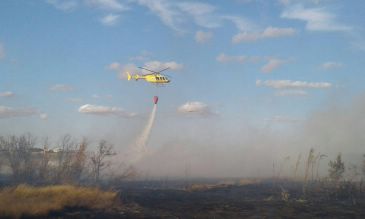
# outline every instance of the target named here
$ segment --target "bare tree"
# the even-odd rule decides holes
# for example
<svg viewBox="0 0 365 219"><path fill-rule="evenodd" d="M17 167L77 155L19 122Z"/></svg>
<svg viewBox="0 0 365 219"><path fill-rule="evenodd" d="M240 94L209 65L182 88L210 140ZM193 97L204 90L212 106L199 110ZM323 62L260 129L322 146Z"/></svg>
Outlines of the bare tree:
<svg viewBox="0 0 365 219"><path fill-rule="evenodd" d="M363 154L363 158L361 170L362 170L362 175L360 183L360 192L362 192L363 183L365 176L365 154Z"/></svg>
<svg viewBox="0 0 365 219"><path fill-rule="evenodd" d="M82 138L84 139L78 144L78 146L75 151L71 165L71 176L73 181L78 182L79 182L81 178L85 168L86 158L87 158L86 153L88 142L86 138Z"/></svg>
<svg viewBox="0 0 365 219"><path fill-rule="evenodd" d="M110 161L107 161L106 158L112 156L116 154L113 150L113 145L109 144L105 140L101 140L98 145L96 149L96 151L92 152L90 157L91 163L92 173L93 179L95 183L98 183L100 179L100 174L102 170L110 166Z"/></svg>
<svg viewBox="0 0 365 219"><path fill-rule="evenodd" d="M77 146L77 144L75 140L69 135L64 135L66 136L63 136L58 145L58 148L56 148L57 156L57 165L55 173L55 180L57 183L64 182L71 182L72 180L71 175L71 171L72 165L71 167L74 152Z"/></svg>
<svg viewBox="0 0 365 219"><path fill-rule="evenodd" d="M346 169L348 170L347 175L346 173L349 182L352 182L357 180L360 175L358 166L356 164L350 163L349 162L349 167Z"/></svg>
<svg viewBox="0 0 365 219"><path fill-rule="evenodd" d="M49 159L50 161L49 152L49 144L48 137L44 139L43 144L43 149L40 166L39 171L39 180L44 182L45 181L49 180Z"/></svg>
<svg viewBox="0 0 365 219"><path fill-rule="evenodd" d="M301 158L301 152L298 156L295 166L294 175L294 179L296 179L297 175L298 168L300 164Z"/></svg>
<svg viewBox="0 0 365 219"><path fill-rule="evenodd" d="M314 156L314 150L315 149L311 148L309 153L308 156L306 166L305 172L305 176L304 180L306 183L308 178L309 172L309 170L313 162Z"/></svg>
<svg viewBox="0 0 365 219"><path fill-rule="evenodd" d="M343 174L345 171L345 166L343 160L342 162L342 157L340 152L337 156L336 160L332 161L329 162L329 178L335 182L337 183L343 176Z"/></svg>
<svg viewBox="0 0 365 219"><path fill-rule="evenodd" d="M4 154L9 164L10 168L12 172L12 176L14 181L19 182L32 179L35 173L34 162L31 155L32 151L31 150L34 146L36 141L34 137L29 134L26 134L19 137L15 136L3 137L0 138L0 144L3 149Z"/></svg>
<svg viewBox="0 0 365 219"><path fill-rule="evenodd" d="M317 166L316 175L316 179L319 180L319 173L320 161L328 156L324 154L320 154L320 155L317 161Z"/></svg>
<svg viewBox="0 0 365 219"><path fill-rule="evenodd" d="M363 154L363 158L362 167L362 173L364 177L365 175L365 154Z"/></svg>

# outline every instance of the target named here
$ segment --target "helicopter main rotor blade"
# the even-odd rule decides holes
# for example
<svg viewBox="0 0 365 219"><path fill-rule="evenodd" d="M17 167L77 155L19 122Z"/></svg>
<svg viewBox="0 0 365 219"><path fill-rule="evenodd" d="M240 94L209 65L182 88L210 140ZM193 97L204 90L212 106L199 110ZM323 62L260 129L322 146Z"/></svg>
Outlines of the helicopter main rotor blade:
<svg viewBox="0 0 365 219"><path fill-rule="evenodd" d="M168 67L164 69L159 71L159 73L166 70L170 68L171 67Z"/></svg>
<svg viewBox="0 0 365 219"><path fill-rule="evenodd" d="M138 67L141 69L143 69L151 72L157 74L161 73L161 72L166 70L170 68L168 67L157 72L143 67Z"/></svg>
<svg viewBox="0 0 365 219"><path fill-rule="evenodd" d="M138 68L143 69L149 71L153 73L158 74L160 72L156 72L142 67L140 67Z"/></svg>

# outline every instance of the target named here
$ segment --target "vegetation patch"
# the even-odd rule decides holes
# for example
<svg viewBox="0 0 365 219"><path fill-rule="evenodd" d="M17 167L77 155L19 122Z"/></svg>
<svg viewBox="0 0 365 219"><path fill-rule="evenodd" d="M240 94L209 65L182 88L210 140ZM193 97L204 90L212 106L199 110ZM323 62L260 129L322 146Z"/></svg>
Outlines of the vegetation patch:
<svg viewBox="0 0 365 219"><path fill-rule="evenodd" d="M34 187L26 185L18 185L20 186L5 188L0 191L0 217L7 217L18 218L22 216L43 216L48 214L52 211L61 211L66 208L78 208L97 209L102 210L110 208L117 204L117 193L110 191L103 191L97 188L85 187L80 187L69 185L62 185L39 187Z"/></svg>

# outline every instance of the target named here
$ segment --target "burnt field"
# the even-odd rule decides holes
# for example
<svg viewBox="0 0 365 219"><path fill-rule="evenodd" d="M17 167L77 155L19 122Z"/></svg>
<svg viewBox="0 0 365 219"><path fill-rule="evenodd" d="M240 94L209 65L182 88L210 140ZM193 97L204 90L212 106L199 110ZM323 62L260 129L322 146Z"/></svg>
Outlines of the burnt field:
<svg viewBox="0 0 365 219"><path fill-rule="evenodd" d="M54 212L48 216L54 217L69 218L124 218L365 218L365 195L354 189L353 185L345 184L335 188L327 187L320 183L313 183L305 187L305 193L303 193L303 184L295 182L259 182L247 185L231 184L197 184L191 185L187 188L182 188L183 183L175 180L170 182L132 182L123 184L118 190L120 204L116 207L101 211L82 209L66 209L61 212Z"/></svg>
<svg viewBox="0 0 365 219"><path fill-rule="evenodd" d="M357 194L349 187L331 188L326 188L319 184L312 184L307 186L305 196L303 193L303 186L301 183L285 182L277 183L269 182L262 182L258 183L245 185L226 185L224 184L212 186L192 186L188 189L184 189L142 188L132 187L121 189L120 195L122 202L126 204L131 203L137 204L140 208L132 217L175 218L365 218L365 200L363 194Z"/></svg>
<svg viewBox="0 0 365 219"><path fill-rule="evenodd" d="M229 181L221 183L217 180L199 181L188 184L184 181L134 181L124 182L111 189L110 185L100 191L90 187L41 187L30 196L32 188L21 186L14 190L5 190L9 198L4 197L3 203L9 206L2 210L2 218L87 218L365 218L365 196L358 183L342 183L334 186L323 182L313 182L306 185L300 182L286 181L275 181L239 180L235 182ZM37 197L44 201L40 209ZM14 208L11 214L4 214L10 208ZM47 191L49 195L45 197L41 195ZM9 204L9 200L14 200L13 204ZM54 194L63 190L58 196ZM17 193L16 197L11 195Z"/></svg>

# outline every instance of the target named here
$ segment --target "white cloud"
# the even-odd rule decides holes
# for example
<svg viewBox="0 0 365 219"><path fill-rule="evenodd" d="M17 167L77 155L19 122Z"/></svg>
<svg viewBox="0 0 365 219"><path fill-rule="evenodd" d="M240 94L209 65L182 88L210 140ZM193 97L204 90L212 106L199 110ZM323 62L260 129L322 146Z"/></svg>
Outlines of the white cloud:
<svg viewBox="0 0 365 219"><path fill-rule="evenodd" d="M306 96L308 95L307 91L303 90L280 90L275 93L275 96Z"/></svg>
<svg viewBox="0 0 365 219"><path fill-rule="evenodd" d="M212 38L213 34L211 32L197 31L195 35L195 41L199 43L205 43L207 42Z"/></svg>
<svg viewBox="0 0 365 219"><path fill-rule="evenodd" d="M138 55L133 57L128 58L130 59L128 60L135 61L145 61L149 59L152 54L151 52L145 50L143 51Z"/></svg>
<svg viewBox="0 0 365 219"><path fill-rule="evenodd" d="M13 108L4 106L0 106L0 118L20 117L25 117L34 115L39 113L34 109L32 108Z"/></svg>
<svg viewBox="0 0 365 219"><path fill-rule="evenodd" d="M255 26L252 22L245 18L237 16L221 16L222 19L231 21L236 27L240 32L246 32L251 31L257 29L256 24Z"/></svg>
<svg viewBox="0 0 365 219"><path fill-rule="evenodd" d="M169 68L169 70L176 71L181 70L183 67L183 65L178 63L174 61L166 62L154 61L151 61L147 62L143 65L145 66L149 69L156 71L163 70L161 69Z"/></svg>
<svg viewBox="0 0 365 219"><path fill-rule="evenodd" d="M93 94L91 97L95 99L108 99L109 100L113 98L113 96L111 95L105 95Z"/></svg>
<svg viewBox="0 0 365 219"><path fill-rule="evenodd" d="M264 81L258 80L256 82L256 86L271 87L269 88L280 89L310 89L308 88L317 89L327 89L332 87L332 84L327 82L311 82L301 81L281 80L268 80Z"/></svg>
<svg viewBox="0 0 365 219"><path fill-rule="evenodd" d="M283 18L300 20L306 22L306 29L312 31L348 31L352 29L352 27L336 22L336 16L325 8L304 8L300 5L296 5L287 8L282 12L281 17Z"/></svg>
<svg viewBox="0 0 365 219"><path fill-rule="evenodd" d="M234 43L247 42L251 42L263 39L274 38L285 37L289 37L295 35L296 31L294 28L280 28L272 27L268 27L261 32L242 32L237 34L232 37L232 42Z"/></svg>
<svg viewBox="0 0 365 219"><path fill-rule="evenodd" d="M210 108L207 104L201 102L195 101L191 102L188 102L180 106L177 110L179 113L186 114L190 114L190 113L202 115L207 115L212 114L212 112Z"/></svg>
<svg viewBox="0 0 365 219"><path fill-rule="evenodd" d="M114 62L110 64L109 63L108 68L110 70L119 70L121 68L121 64L118 62Z"/></svg>
<svg viewBox="0 0 365 219"><path fill-rule="evenodd" d="M322 2L324 0L278 0L280 4L287 6L294 3L309 3L318 4Z"/></svg>
<svg viewBox="0 0 365 219"><path fill-rule="evenodd" d="M141 71L136 65L131 63L124 65L123 65L118 62L113 62L107 67L108 69L113 71L117 73L119 79L127 79L127 72L134 74Z"/></svg>
<svg viewBox="0 0 365 219"><path fill-rule="evenodd" d="M5 49L2 43L0 43L0 60L4 58L5 58Z"/></svg>
<svg viewBox="0 0 365 219"><path fill-rule="evenodd" d="M90 114L102 116L113 116L128 117L132 117L136 116L136 114L127 112L124 109L117 107L100 106L96 105L86 104L79 107L78 112L86 114Z"/></svg>
<svg viewBox="0 0 365 219"><path fill-rule="evenodd" d="M51 87L50 88L51 91L60 92L69 92L74 90L74 88L72 86L64 84L57 84L55 85L54 85Z"/></svg>
<svg viewBox="0 0 365 219"><path fill-rule="evenodd" d="M213 6L209 4L197 2L182 2L177 5L183 13L188 14L192 16L196 24L202 27L207 28L216 28L220 26L221 26L221 19L218 17L212 14L215 10L216 8Z"/></svg>
<svg viewBox="0 0 365 219"><path fill-rule="evenodd" d="M50 4L56 8L56 9L68 12L73 10L78 6L78 2L74 0L49 0L45 1L49 4Z"/></svg>
<svg viewBox="0 0 365 219"><path fill-rule="evenodd" d="M48 120L48 114L44 113L42 113L38 116L40 116L40 119L44 120Z"/></svg>
<svg viewBox="0 0 365 219"><path fill-rule="evenodd" d="M337 62L335 62L329 61L324 63L320 66L325 70L331 70L338 69L344 66L342 65L344 64Z"/></svg>
<svg viewBox="0 0 365 219"><path fill-rule="evenodd" d="M216 57L216 59L218 62L225 63L232 63L236 62L237 63L241 63L241 64L249 62L254 63L258 62L260 59L259 57L255 56L246 56L240 55L242 56L235 56L227 55L223 53L222 53Z"/></svg>
<svg viewBox="0 0 365 219"><path fill-rule="evenodd" d="M100 19L100 22L104 25L108 26L112 26L116 24L117 24L118 21L120 17L120 15L114 14L109 14L105 16Z"/></svg>
<svg viewBox="0 0 365 219"><path fill-rule="evenodd" d="M278 68L289 61L275 58L269 58L268 62L261 68L261 71L264 73L270 73L274 70Z"/></svg>
<svg viewBox="0 0 365 219"><path fill-rule="evenodd" d="M151 12L158 16L163 23L174 30L179 32L183 32L180 26L180 25L183 21L183 19L181 16L181 12L176 9L177 8L173 6L171 1L159 0L135 0L137 3L148 8Z"/></svg>
<svg viewBox="0 0 365 219"><path fill-rule="evenodd" d="M101 9L111 11L124 11L130 9L125 5L120 2L121 1L115 0L85 0L86 4L92 7L100 8Z"/></svg>
<svg viewBox="0 0 365 219"><path fill-rule="evenodd" d="M13 97L16 95L12 92L10 91L6 91L4 92L0 92L0 97Z"/></svg>
<svg viewBox="0 0 365 219"><path fill-rule="evenodd" d="M293 36L296 32L297 31L293 28L283 28L271 27L272 26L268 27L262 32L262 38L273 38L282 37Z"/></svg>

